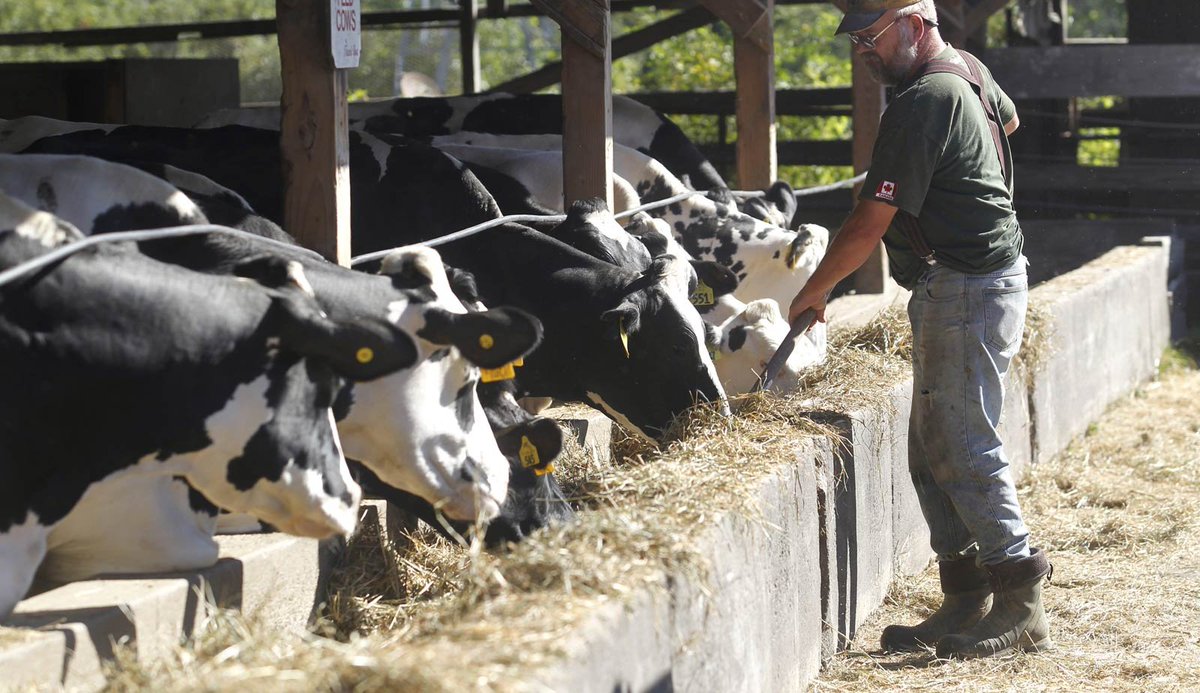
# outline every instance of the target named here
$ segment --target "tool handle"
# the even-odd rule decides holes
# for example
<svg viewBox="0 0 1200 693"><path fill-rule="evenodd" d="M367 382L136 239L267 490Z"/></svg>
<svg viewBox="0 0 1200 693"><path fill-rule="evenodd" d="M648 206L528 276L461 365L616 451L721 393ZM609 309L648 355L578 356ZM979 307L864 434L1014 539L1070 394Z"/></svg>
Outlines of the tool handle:
<svg viewBox="0 0 1200 693"><path fill-rule="evenodd" d="M779 373L794 349L797 338L811 328L816 318L816 309L810 308L801 313L792 324L788 334L779 346L767 364L760 378L753 391L757 392L768 388Z"/></svg>

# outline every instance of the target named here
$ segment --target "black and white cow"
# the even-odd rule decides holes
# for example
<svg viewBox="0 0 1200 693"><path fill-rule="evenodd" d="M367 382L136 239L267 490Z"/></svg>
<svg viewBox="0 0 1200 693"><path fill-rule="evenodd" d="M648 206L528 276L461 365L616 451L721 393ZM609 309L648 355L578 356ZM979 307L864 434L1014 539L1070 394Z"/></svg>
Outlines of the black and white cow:
<svg viewBox="0 0 1200 693"><path fill-rule="evenodd" d="M774 299L759 299L746 304L732 295L737 279L718 264L691 261L706 289L693 295L693 301L707 326L709 346L718 375L727 394L733 395L747 393L755 386L767 363L789 332L789 327ZM549 231L572 246L601 257L612 257L617 262L638 263L637 253L626 253L602 231L603 225L587 223L606 216L602 201L579 201L572 206L562 230ZM773 392L788 392L796 387L802 370L825 360L825 325L819 325L801 338L772 385ZM621 233L637 237L647 250L647 256L671 255L689 259L687 251L674 240L665 222L638 212ZM573 216L582 218L571 224Z"/></svg>
<svg viewBox="0 0 1200 693"><path fill-rule="evenodd" d="M143 520L128 522L138 533L135 542L117 531L95 532L89 525L68 521L57 527L51 537L51 553L41 572L51 580L65 581L115 569L151 571L162 570L160 560L180 565L179 551L198 555L217 550L212 540L212 518L202 506L194 509L197 520L192 527L183 521L190 509L177 506L189 497L185 485L166 478L114 484L102 491L109 497L134 496L149 499L139 507ZM364 402L340 418L346 448L376 467L384 463L427 467L415 452L423 447L405 439L428 425L407 425L406 418L436 416L441 402L456 398L427 385L417 391L405 384L402 373L357 389ZM510 462L509 491L488 531L488 536L517 541L533 529L571 513L551 475L536 475L506 449L507 438L537 441L543 461L550 465L562 441L553 439L555 429L525 415L498 425L491 401L483 410L498 436L497 444ZM39 189L67 181L80 184L80 173L97 174L87 186L88 196L102 202L94 208L74 204L71 208L88 227L96 215L114 216L111 210L131 207L124 191L162 188L161 182L123 165L85 157L27 154L0 158L0 182L8 172L19 184L21 175L39 182ZM276 252L278 248L212 238L198 237L144 244L149 252L196 270L234 272L238 263ZM307 264L320 300L335 317L343 312L392 314L401 295L392 296L398 301L377 301L374 309L367 303L372 279L299 255L297 260ZM482 463L473 476L483 489L502 490L504 479L497 479L500 459L479 441L484 420L466 410L462 433L467 441L460 446ZM387 409L371 415L377 420L390 422L391 428L366 435L363 426L353 427L368 408ZM208 179L167 166L143 164L148 171L157 168L195 187ZM373 481L372 491L385 497L379 477L370 471L356 471L356 476ZM344 290L332 290L326 274L349 276ZM432 514L428 499L385 487L426 508ZM444 511L451 517L463 518L461 502L450 504ZM453 441L456 432L449 428L438 434ZM413 369L438 368L419 360ZM361 293L350 287L356 277L363 285ZM406 488L430 497L424 488L402 485ZM435 359L442 365L453 363L457 357ZM466 493L459 501L487 494ZM174 197L160 192L160 202ZM355 307L346 301L362 298ZM120 225L119 215L109 225ZM387 397L389 387L397 390Z"/></svg>
<svg viewBox="0 0 1200 693"><path fill-rule="evenodd" d="M526 228L509 224L466 240L439 247L448 263L474 272L486 304L522 307L539 318L545 326L545 345L528 359L518 378L521 393L590 403L637 432L652 438L664 432L671 420L698 400L721 401L725 398L703 340L704 328L689 301L687 262L658 261L642 275L615 267ZM433 148L397 138L350 133L353 251L360 254L444 235L501 215L490 194L463 164ZM106 131L78 132L39 140L30 150L159 161L198 172L242 194L256 210L275 220L282 216L277 133L238 126L201 130L125 126ZM630 357L626 358L621 333L629 343Z"/></svg>
<svg viewBox="0 0 1200 693"><path fill-rule="evenodd" d="M8 195L72 223L87 235L117 231L148 229L208 223L209 219L191 199L170 183L127 166L85 156L0 154L0 189Z"/></svg>
<svg viewBox="0 0 1200 693"><path fill-rule="evenodd" d="M828 230L818 225L803 224L797 232L775 227L741 213L729 204L698 194L684 200L649 212L670 224L675 237L693 258L719 262L736 272L739 282L735 295L744 302L770 297L785 306L808 279L823 256L828 240ZM538 191L561 185L561 137L556 135L509 136L465 132L433 138L433 145L470 165L487 185L501 173L514 177L522 189L527 189L540 200L550 199ZM635 187L643 202L662 200L687 191L686 187L657 161L627 147L614 145L614 171ZM528 164L539 159L545 160L536 167Z"/></svg>
<svg viewBox="0 0 1200 693"><path fill-rule="evenodd" d="M386 132L421 138L466 131L514 135L562 133L562 106L560 94L492 94L428 98L402 98L349 104L349 116L352 127L373 132ZM728 192L728 185L709 161L680 128L663 115L630 97L614 95L612 101L613 138L615 143L635 149L659 161L695 190ZM761 196L737 202L743 211L758 219L786 228L792 227L797 206L792 189L786 182L777 181ZM221 109L201 119L195 127L205 128L237 124L278 130L280 120L278 107ZM618 212L624 211L618 198L613 202Z"/></svg>
<svg viewBox="0 0 1200 693"><path fill-rule="evenodd" d="M237 278L206 275L152 260L125 244L106 244L86 249L0 287L0 359L4 364L0 403L0 618L6 617L27 589L44 555L49 531L66 517L94 483L124 475L179 475L222 507L253 514L289 533L319 537L349 533L355 526L359 488L348 475L331 409L341 376L371 380L411 363L417 353L411 343L366 325L331 320L318 310L299 264L278 260L263 277L266 285ZM6 196L0 197L0 267L11 268L41 256L72 238L67 225ZM120 514L121 508L107 507L106 515Z"/></svg>

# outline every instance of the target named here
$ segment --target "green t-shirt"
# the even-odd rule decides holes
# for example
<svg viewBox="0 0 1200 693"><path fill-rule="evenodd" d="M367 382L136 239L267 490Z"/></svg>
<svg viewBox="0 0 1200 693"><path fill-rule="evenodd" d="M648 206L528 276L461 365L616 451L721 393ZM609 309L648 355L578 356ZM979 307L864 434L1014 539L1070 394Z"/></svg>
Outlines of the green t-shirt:
<svg viewBox="0 0 1200 693"><path fill-rule="evenodd" d="M982 274L1004 268L1020 255L1024 242L1012 203L1011 174L1005 179L984 110L970 83L955 74L937 73L924 75L912 83L900 85L882 117L871 166L859 197L891 204L917 217L924 237L940 264L965 273ZM883 238L895 280L910 289L927 267L893 223ZM985 85L1002 124L1011 121L1016 109L1007 95L997 86L985 66ZM962 63L963 58L950 46L937 57ZM1001 137L1007 161L1013 161L1007 138Z"/></svg>

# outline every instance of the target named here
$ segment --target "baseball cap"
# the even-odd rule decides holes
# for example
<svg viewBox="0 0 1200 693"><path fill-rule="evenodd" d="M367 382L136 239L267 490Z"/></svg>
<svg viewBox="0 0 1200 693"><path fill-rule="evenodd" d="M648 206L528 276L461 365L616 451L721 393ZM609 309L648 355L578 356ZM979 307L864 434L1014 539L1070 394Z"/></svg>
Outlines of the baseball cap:
<svg viewBox="0 0 1200 693"><path fill-rule="evenodd" d="M834 35L839 35L844 33L861 31L872 25L889 10L897 9L915 4L922 0L848 0L845 15Z"/></svg>

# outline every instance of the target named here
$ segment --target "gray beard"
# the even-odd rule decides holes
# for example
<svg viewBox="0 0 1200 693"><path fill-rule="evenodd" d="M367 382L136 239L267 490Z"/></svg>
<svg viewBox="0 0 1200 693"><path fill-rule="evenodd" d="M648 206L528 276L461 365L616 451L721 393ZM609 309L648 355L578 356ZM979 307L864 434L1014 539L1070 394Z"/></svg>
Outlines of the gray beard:
<svg viewBox="0 0 1200 693"><path fill-rule="evenodd" d="M898 52L892 64L886 64L877 56L866 56L864 61L871 79L885 86L896 86L903 82L910 73L917 60L919 51L917 46L911 42L911 37L905 35L907 45Z"/></svg>

